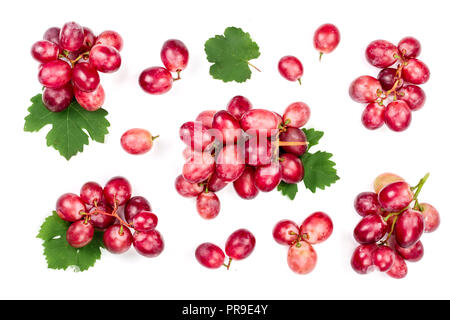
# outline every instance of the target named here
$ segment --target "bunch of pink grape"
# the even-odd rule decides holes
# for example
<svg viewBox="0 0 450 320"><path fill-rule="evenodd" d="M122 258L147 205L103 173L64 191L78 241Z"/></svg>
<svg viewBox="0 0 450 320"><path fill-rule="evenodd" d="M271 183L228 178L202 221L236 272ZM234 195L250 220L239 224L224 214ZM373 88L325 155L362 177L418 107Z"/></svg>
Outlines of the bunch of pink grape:
<svg viewBox="0 0 450 320"><path fill-rule="evenodd" d="M312 245L324 242L330 237L333 231L333 224L331 218L326 214L322 212L315 212L306 218L300 226L290 220L282 220L277 223L273 230L273 237L277 243L289 246L287 258L288 265L294 273L303 274L307 274L313 271L317 262L317 255Z"/></svg>
<svg viewBox="0 0 450 320"><path fill-rule="evenodd" d="M229 270L232 260L242 260L248 257L253 252L256 242L254 235L246 229L239 229L232 233L228 238L225 245L225 252L217 245L210 243L204 243L198 246L195 252L196 259L204 267L212 269L216 269L224 266ZM225 253L228 255L229 259L227 264L225 264Z"/></svg>
<svg viewBox="0 0 450 320"><path fill-rule="evenodd" d="M138 196L132 197L132 190L129 181L122 177L115 177L108 181L103 189L97 182L88 182L81 187L80 195L69 193L63 195L57 200L56 211L59 217L66 221L72 222L67 231L66 236L67 241L73 248L81 248L89 244L93 239L95 229L103 232L103 242L106 249L112 253L119 254L126 252L133 245L137 252L146 257L156 257L164 250L164 242L162 236L156 229L158 218L152 211L150 204L144 197ZM119 210L123 212L124 219L119 215ZM133 235L130 229L134 230Z"/></svg>
<svg viewBox="0 0 450 320"><path fill-rule="evenodd" d="M164 43L160 53L161 59L165 67L154 66L146 69L140 74L139 83L143 90L148 93L157 95L166 93L172 88L173 82L181 79L180 75L181 71L185 69L188 63L189 57L188 49L182 41L174 39L170 39ZM177 72L177 78L173 78L171 72Z"/></svg>
<svg viewBox="0 0 450 320"><path fill-rule="evenodd" d="M406 37L401 40L397 46L385 40L377 40L370 43L366 49L366 58L371 65L382 69L379 73L377 78L365 75L354 80L350 86L349 93L351 98L360 103L368 104L362 115L362 122L365 127L371 130L379 128L385 124L392 130L397 132L406 130L410 126L413 111L419 110L424 105L426 98L425 92L418 86L429 81L430 72L426 64L417 58L421 51L420 41L412 37ZM391 67L396 64L395 68Z"/></svg>
<svg viewBox="0 0 450 320"><path fill-rule="evenodd" d="M121 64L121 57L119 52L123 46L123 39L116 31L105 31L96 36L91 29L82 26L75 22L67 22L62 28L54 27L48 29L41 40L34 43L31 49L31 54L40 64L38 76L39 82L45 87L42 97L43 102L47 109L53 112L59 112L67 108L75 97L78 103L85 109L89 111L99 110L105 101L105 93L100 81L99 72L108 73L117 71Z"/></svg>
<svg viewBox="0 0 450 320"><path fill-rule="evenodd" d="M415 262L421 260L424 254L424 248L420 238L424 232L434 232L440 224L440 217L438 212L432 205L418 202L418 196L428 177L428 173L415 187L411 187L403 178L391 173L384 173L377 177L374 183L374 192L363 192L356 197L354 205L357 213L363 217L354 230L354 238L360 244L355 250L351 259L351 264L356 273L365 274L376 269L398 279L405 277L407 273L407 266L405 261Z"/></svg>
<svg viewBox="0 0 450 320"><path fill-rule="evenodd" d="M216 111L207 110L199 114L195 121L184 123L180 129L180 138L187 146L183 154L186 161L183 167L182 174L177 177L175 183L175 188L182 197L196 197L197 210L201 217L207 219L215 218L219 214L220 208L220 202L216 193L232 182L237 194L244 199L254 199L260 192L269 192L275 189L281 181L291 184L300 182L304 175L303 165L299 157L307 151L307 139L305 133L299 128L306 124L310 117L310 109L305 103L297 102L289 105L282 116L274 112L263 109L253 109L249 100L242 96L235 96L228 104L226 110Z"/></svg>

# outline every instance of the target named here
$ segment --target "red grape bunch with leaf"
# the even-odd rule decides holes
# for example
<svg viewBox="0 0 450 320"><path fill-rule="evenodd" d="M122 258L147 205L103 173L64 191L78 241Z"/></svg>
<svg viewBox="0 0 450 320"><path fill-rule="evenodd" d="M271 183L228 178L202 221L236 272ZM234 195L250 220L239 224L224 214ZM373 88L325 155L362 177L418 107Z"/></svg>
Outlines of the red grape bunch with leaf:
<svg viewBox="0 0 450 320"><path fill-rule="evenodd" d="M149 201L141 196L132 197L132 187L128 180L122 177L114 177L108 181L104 187L94 182L88 182L83 185L79 194L66 193L57 200L55 212L44 221L37 237L43 240L44 253L46 257L49 269L66 269L70 267L83 271L93 266L101 256L101 248L106 248L110 253L119 254L127 252L132 245L140 255L151 258L156 257L164 250L164 241L162 236L156 229L158 222L158 217L153 212Z"/></svg>
<svg viewBox="0 0 450 320"><path fill-rule="evenodd" d="M421 240L423 233L435 232L440 223L440 217L438 212L431 204L420 202L418 198L423 187L428 178L429 174L422 178L416 186L412 187L400 176L390 173L383 173L376 178L374 184L374 191L360 193L356 198L354 204L355 209L362 218L354 229L354 238L360 244L355 250L351 259L351 265L358 274L366 274L374 270L385 272L390 276L397 279L404 278L408 271L406 261L413 262L421 260L424 254L424 247Z"/></svg>
<svg viewBox="0 0 450 320"><path fill-rule="evenodd" d="M412 117L412 112L420 109L425 105L426 95L420 85L424 84L430 79L430 72L426 64L417 58L421 52L421 45L419 41L411 36L401 39L397 46L386 40L375 40L368 45L365 52L367 61L372 65L380 69L377 78L368 75L360 76L351 83L349 90L350 97L355 101L366 105L362 115L362 123L367 129L374 130L379 128L386 124L389 129L398 132L406 130L410 125Z"/></svg>

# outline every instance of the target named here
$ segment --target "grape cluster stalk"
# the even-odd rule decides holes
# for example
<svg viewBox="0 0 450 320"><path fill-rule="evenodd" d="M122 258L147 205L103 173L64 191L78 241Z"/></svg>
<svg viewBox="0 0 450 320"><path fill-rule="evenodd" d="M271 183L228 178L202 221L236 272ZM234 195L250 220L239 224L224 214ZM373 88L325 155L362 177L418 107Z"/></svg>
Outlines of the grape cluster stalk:
<svg viewBox="0 0 450 320"><path fill-rule="evenodd" d="M101 108L105 100L105 93L100 81L99 73L110 73L115 72L121 67L121 57L119 52L123 46L123 39L117 32L108 30L103 32L96 36L91 29L82 26L75 22L66 22L62 28L54 27L50 28L44 33L43 40L38 41L32 45L31 52L32 56L40 63L38 75L38 80L44 87L42 98L43 103L47 109L53 112L60 112L66 109L74 99L85 109L89 111L95 111Z"/></svg>

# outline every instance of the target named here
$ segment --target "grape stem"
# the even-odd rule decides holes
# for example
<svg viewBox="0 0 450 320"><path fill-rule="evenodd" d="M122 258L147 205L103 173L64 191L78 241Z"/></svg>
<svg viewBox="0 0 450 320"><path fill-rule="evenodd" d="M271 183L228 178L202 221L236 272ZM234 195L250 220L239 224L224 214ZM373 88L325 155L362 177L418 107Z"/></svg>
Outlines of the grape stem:
<svg viewBox="0 0 450 320"><path fill-rule="evenodd" d="M228 271L230 268L231 263L233 259L231 258L229 258L228 264L225 264L224 262L223 266L227 268Z"/></svg>
<svg viewBox="0 0 450 320"><path fill-rule="evenodd" d="M134 227L126 222L118 215L117 211L118 209L117 202L115 202L115 205L113 211L110 213L99 209L98 206L97 202L95 200L94 205L95 209L94 211L89 213L83 212L82 215L85 215L87 218L91 216L91 215L100 214L108 216L115 217L120 223L122 227L124 226L134 229Z"/></svg>
<svg viewBox="0 0 450 320"><path fill-rule="evenodd" d="M177 71L177 78L173 78L173 81L181 80L181 75L180 77L181 70L177 70L176 73Z"/></svg>
<svg viewBox="0 0 450 320"><path fill-rule="evenodd" d="M406 60L402 54L401 56L397 55L393 56L398 59L400 63L399 64L396 71L396 75L395 76L396 80L394 84L391 89L387 91L380 90L377 92L378 98L379 96L378 104L382 106L385 99L386 100L392 93L394 96L394 101L396 101L399 94L397 91L397 87L403 82L401 78L401 76L403 69L407 64Z"/></svg>
<svg viewBox="0 0 450 320"><path fill-rule="evenodd" d="M73 68L78 61L82 59L84 59L86 60L90 53L90 51L85 52L79 55L76 59L72 60L68 57L68 51L67 53L64 49L63 54L62 54L59 55L59 58L66 58L70 63L72 67Z"/></svg>

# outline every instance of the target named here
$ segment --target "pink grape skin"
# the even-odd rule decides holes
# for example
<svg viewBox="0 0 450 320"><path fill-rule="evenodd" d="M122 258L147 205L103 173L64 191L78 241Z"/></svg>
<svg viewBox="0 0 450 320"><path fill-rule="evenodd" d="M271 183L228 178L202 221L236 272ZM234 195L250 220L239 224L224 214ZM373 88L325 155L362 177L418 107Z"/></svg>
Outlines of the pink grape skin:
<svg viewBox="0 0 450 320"><path fill-rule="evenodd" d="M338 45L340 41L340 33L338 29L335 25L331 24L323 24L315 31L313 39L315 49L321 53L330 53L335 50Z"/></svg>
<svg viewBox="0 0 450 320"><path fill-rule="evenodd" d="M164 249L164 241L162 235L156 230L152 230L145 232L136 232L133 237L133 245L137 252L143 256L150 258L158 257Z"/></svg>
<svg viewBox="0 0 450 320"><path fill-rule="evenodd" d="M97 203L101 202L103 198L103 188L98 183L94 182L86 182L82 187L80 191L80 197L84 203L93 206Z"/></svg>
<svg viewBox="0 0 450 320"><path fill-rule="evenodd" d="M380 71L377 77L380 83L383 90L387 91L393 88L394 85L397 79L397 70L393 68L385 68ZM401 81L397 84L397 89L401 88L403 84Z"/></svg>
<svg viewBox="0 0 450 320"><path fill-rule="evenodd" d="M133 128L126 131L122 136L120 141L123 149L130 154L135 155L139 155L144 154L150 151L153 145L153 138L149 131L144 129L137 128Z"/></svg>
<svg viewBox="0 0 450 320"><path fill-rule="evenodd" d="M225 255L221 248L211 243L203 243L196 248L195 254L197 261L203 266L207 268L214 269L219 268L224 265Z"/></svg>
<svg viewBox="0 0 450 320"><path fill-rule="evenodd" d="M305 219L300 227L300 234L304 241L308 242L310 244L317 244L326 241L331 235L333 231L333 224L331 219L326 213L322 212L315 212L309 216Z"/></svg>
<svg viewBox="0 0 450 320"><path fill-rule="evenodd" d="M179 134L181 140L188 146L192 149L198 151L203 151L211 145L214 141L214 137L210 133L208 128L204 126L199 122L186 122L180 127Z"/></svg>
<svg viewBox="0 0 450 320"><path fill-rule="evenodd" d="M421 108L422 108L425 103L426 99L426 95L424 91L418 86L414 85L407 85L399 90L398 93L398 98L401 100L406 102L411 111L415 111L420 109Z"/></svg>
<svg viewBox="0 0 450 320"><path fill-rule="evenodd" d="M173 82L173 78L170 72L166 69L162 67L151 67L144 70L141 74L139 78L139 83L142 89L146 92L150 94L163 94L169 91L172 87Z"/></svg>
<svg viewBox="0 0 450 320"><path fill-rule="evenodd" d="M31 49L31 53L34 59L35 59L41 63L45 63L58 59L59 49L58 45L52 42L46 40L42 40L35 43L34 43Z"/></svg>
<svg viewBox="0 0 450 320"><path fill-rule="evenodd" d="M374 244L364 244L366 245L361 245L356 248L352 256L351 261L351 265L354 271L360 274L366 274L374 270L373 257L373 253L378 247Z"/></svg>
<svg viewBox="0 0 450 320"><path fill-rule="evenodd" d="M291 270L298 274L304 275L312 272L316 265L317 261L317 255L313 247L308 243L304 241L299 241L298 243L290 246L287 257L288 266L289 266Z"/></svg>
<svg viewBox="0 0 450 320"><path fill-rule="evenodd" d="M245 163L252 166L260 166L269 164L272 162L273 154L273 149L271 141L264 136L262 138L255 136L251 136L245 143L245 147L244 151L245 157Z"/></svg>
<svg viewBox="0 0 450 320"><path fill-rule="evenodd" d="M72 70L70 66L67 62L60 60L55 60L49 62L42 65L39 70L38 79L41 84L46 87L53 88L59 88L63 86L71 80L72 74Z"/></svg>
<svg viewBox="0 0 450 320"><path fill-rule="evenodd" d="M119 52L113 47L100 44L97 44L90 49L89 60L90 64L94 67L100 72L107 73L111 73L116 71L120 68L121 64L121 57Z"/></svg>
<svg viewBox="0 0 450 320"><path fill-rule="evenodd" d="M94 226L90 223L83 220L79 220L71 224L68 229L66 233L66 239L70 246L77 248L81 248L85 246L91 242L93 238L94 234Z"/></svg>
<svg viewBox="0 0 450 320"><path fill-rule="evenodd" d="M296 102L289 105L286 109L283 115L283 123L287 125L287 127L291 127L298 128L302 127L309 121L311 113L309 106L305 103L301 102Z"/></svg>
<svg viewBox="0 0 450 320"><path fill-rule="evenodd" d="M415 58L419 56L421 52L421 47L420 42L416 39L412 37L406 37L402 39L401 39L397 47L401 54L406 58Z"/></svg>
<svg viewBox="0 0 450 320"><path fill-rule="evenodd" d="M256 135L260 136L263 135L267 135L268 138L278 133L278 128L280 124L279 119L273 112L267 110L261 109L252 109L245 113L240 120L241 127L247 134L252 135Z"/></svg>
<svg viewBox="0 0 450 320"><path fill-rule="evenodd" d="M400 247L405 248L411 247L413 245L419 240L422 235L424 231L424 219L422 214L418 211L412 209L408 209L401 214L398 219L395 226L395 236L396 242Z"/></svg>
<svg viewBox="0 0 450 320"><path fill-rule="evenodd" d="M371 42L366 49L366 58L369 63L376 67L381 68L386 68L394 64L398 59L394 56L398 54L397 47L393 44L387 41L383 40L376 40Z"/></svg>
<svg viewBox="0 0 450 320"><path fill-rule="evenodd" d="M301 129L295 128L287 128L285 132L281 132L279 137L280 141L293 142L307 142L307 138L305 134ZM281 147L285 152L293 154L297 156L300 156L304 154L308 148L307 144L303 144L305 145L289 146L283 146Z"/></svg>
<svg viewBox="0 0 450 320"><path fill-rule="evenodd" d="M279 163L271 163L271 164L263 166L257 168L255 174L255 185L260 191L265 192L269 192L273 190L277 187L281 180L281 169Z"/></svg>
<svg viewBox="0 0 450 320"><path fill-rule="evenodd" d="M124 210L124 214L125 218L128 223L132 223L132 218L133 220L134 216L143 211L147 211L151 212L152 210L151 206L148 200L145 198L141 196L135 196L130 199L127 203Z"/></svg>
<svg viewBox="0 0 450 320"><path fill-rule="evenodd" d="M407 274L408 271L407 266L403 258L397 253L396 252L394 263L390 270L386 272L390 277L398 279L404 278Z"/></svg>
<svg viewBox="0 0 450 320"><path fill-rule="evenodd" d="M206 153L195 153L191 158L187 160L183 167L182 172L183 177L190 183L199 183L207 179L214 172L215 164L215 159L210 154Z"/></svg>
<svg viewBox="0 0 450 320"><path fill-rule="evenodd" d="M253 251L255 247L256 241L254 235L249 231L245 229L238 229L229 236L226 242L225 249L225 253L231 258L237 260L241 260L247 258Z"/></svg>
<svg viewBox="0 0 450 320"><path fill-rule="evenodd" d="M395 258L395 254L394 250L387 246L382 245L384 246L380 246L373 251L372 256L373 263L376 268L381 272L385 272L387 271L393 266Z"/></svg>
<svg viewBox="0 0 450 320"><path fill-rule="evenodd" d="M226 182L232 182L239 178L243 172L245 168L245 158L243 152L239 146L235 145L227 145L220 151L217 157L216 164L216 168L217 176L221 179Z"/></svg>
<svg viewBox="0 0 450 320"><path fill-rule="evenodd" d="M192 197L196 197L199 194L204 190L204 186L197 183L191 183L186 180L182 175L180 175L176 178L175 183L175 187L178 193L182 196L188 198Z"/></svg>
<svg viewBox="0 0 450 320"><path fill-rule="evenodd" d="M104 188L104 193L105 201L110 205L114 207L114 205L121 206L127 203L127 201L131 199L132 190L131 186L128 180L122 177L114 177L108 181Z"/></svg>
<svg viewBox="0 0 450 320"><path fill-rule="evenodd" d="M206 128L211 129L212 127L213 120L214 116L217 111L213 110L207 110L200 113L195 120L197 122L201 122Z"/></svg>
<svg viewBox="0 0 450 320"><path fill-rule="evenodd" d="M48 29L47 29L43 36L43 39L51 42L59 46L59 42L60 28L56 27L52 27Z"/></svg>
<svg viewBox="0 0 450 320"><path fill-rule="evenodd" d="M254 168L247 166L244 171L238 179L233 182L233 185L236 192L240 197L246 200L254 199L259 193L259 191L256 187L255 182L255 172Z"/></svg>
<svg viewBox="0 0 450 320"><path fill-rule="evenodd" d="M123 48L123 40L119 33L115 32L116 31L106 30L108 31L104 31L98 35L96 39L95 44L101 44L113 47L119 51Z"/></svg>
<svg viewBox="0 0 450 320"><path fill-rule="evenodd" d="M381 215L377 214L371 214L362 218L355 228L354 231L354 236L355 240L361 244L367 244L374 243L382 239L388 230L388 225L383 219Z"/></svg>
<svg viewBox="0 0 450 320"><path fill-rule="evenodd" d="M412 115L408 105L405 101L398 100L390 103L388 105L385 112L385 122L388 127L393 131L400 132L406 130L409 126L411 122Z"/></svg>
<svg viewBox="0 0 450 320"><path fill-rule="evenodd" d="M90 28L86 27L83 27L83 31L84 37L83 44L80 50L83 53L87 51L95 44L96 40L96 38L93 32Z"/></svg>
<svg viewBox="0 0 450 320"><path fill-rule="evenodd" d="M170 39L165 42L162 47L160 55L162 61L164 65L169 71L173 72L177 72L181 71L185 69L188 63L189 57L189 53L187 48L183 42L179 40L174 39Z"/></svg>
<svg viewBox="0 0 450 320"><path fill-rule="evenodd" d="M387 173L380 174L374 181L373 185L375 193L379 194L380 191L386 186L390 184L396 182L403 181L405 180L401 177L395 174L386 172Z"/></svg>
<svg viewBox="0 0 450 320"><path fill-rule="evenodd" d="M413 199L413 194L410 188L409 184L403 181L398 181L390 184L386 186L379 192L378 196L378 200L380 204L383 209L389 212L395 212L399 211L403 209L409 205Z"/></svg>
<svg viewBox="0 0 450 320"><path fill-rule="evenodd" d="M158 223L158 219L156 215L154 213L147 211L141 211L134 216L132 220L132 224L135 230L139 232L143 232L150 231L155 229Z"/></svg>
<svg viewBox="0 0 450 320"><path fill-rule="evenodd" d="M300 227L300 235L302 239L310 244L315 244L323 242L329 238L333 232L333 222L331 219L326 213L318 211L310 215L305 219Z"/></svg>
<svg viewBox="0 0 450 320"><path fill-rule="evenodd" d="M300 81L301 78L303 74L303 66L299 59L293 56L283 56L279 61L278 66L278 70L281 75L281 76L290 81Z"/></svg>
<svg viewBox="0 0 450 320"><path fill-rule="evenodd" d="M82 200L78 195L71 193L66 193L60 197L57 201L56 206L56 212L60 218L66 221L73 222L81 219L84 217L80 214L83 212L86 212L86 207Z"/></svg>
<svg viewBox="0 0 450 320"><path fill-rule="evenodd" d="M362 103L370 103L375 101L378 97L377 92L382 90L381 84L376 78L369 76L361 76L354 80L351 84L349 88L349 94L352 99L357 102Z"/></svg>
<svg viewBox="0 0 450 320"><path fill-rule="evenodd" d="M110 252L114 254L121 254L127 251L131 246L133 242L133 236L130 231L128 227L124 226L121 233L121 226L117 224L110 226L106 229L103 235L103 241L106 249Z"/></svg>
<svg viewBox="0 0 450 320"><path fill-rule="evenodd" d="M299 182L303 180L304 174L304 168L302 163L300 159L296 156L292 154L288 153L284 153L280 158L281 176L281 180L289 184L294 184Z"/></svg>
<svg viewBox="0 0 450 320"><path fill-rule="evenodd" d="M69 106L72 101L73 97L73 88L71 83L67 83L67 84L59 88L45 88L42 95L42 100L46 108L50 111L55 112L59 112L65 110Z"/></svg>
<svg viewBox="0 0 450 320"><path fill-rule="evenodd" d="M99 75L97 71L93 66L88 63L84 62L78 62L74 67L72 73L72 80L75 86L79 89L86 92L91 92L97 89L100 83L100 79Z"/></svg>
<svg viewBox="0 0 450 320"><path fill-rule="evenodd" d="M80 90L76 87L74 87L74 91L75 97L80 106L87 110L92 112L96 111L102 107L104 103L105 99L105 93L103 88L101 84L100 84L97 89L91 92L87 92Z"/></svg>
<svg viewBox="0 0 450 320"><path fill-rule="evenodd" d="M430 76L430 72L426 64L421 61L417 59L409 59L404 67L402 71L402 78L407 82L417 85L423 84L428 81Z"/></svg>
<svg viewBox="0 0 450 320"><path fill-rule="evenodd" d="M374 102L367 105L362 114L362 115L361 119L363 126L370 130L374 130L379 128L383 126L385 122L385 117L386 107L382 106L375 102Z"/></svg>
<svg viewBox="0 0 450 320"><path fill-rule="evenodd" d="M272 233L274 240L278 243L284 245L291 245L296 243L298 239L300 233L298 225L294 222L290 220L285 219L278 222L274 227Z"/></svg>
<svg viewBox="0 0 450 320"><path fill-rule="evenodd" d="M212 129L216 130L218 135L218 139L222 138L223 144L236 143L242 136L242 130L240 126L239 122L230 112L223 110L217 112L214 116L212 125Z"/></svg>
<svg viewBox="0 0 450 320"><path fill-rule="evenodd" d="M65 50L70 51L76 51L80 49L83 44L84 40L84 34L82 26L74 22L65 23L60 32L59 43L60 47Z"/></svg>
<svg viewBox="0 0 450 320"><path fill-rule="evenodd" d="M380 214L381 212L381 207L378 201L378 196L376 193L372 192L362 192L356 197L354 203L354 207L356 211L359 215L363 217L368 215L371 214Z"/></svg>
<svg viewBox="0 0 450 320"><path fill-rule="evenodd" d="M400 256L404 259L411 262L416 262L422 259L424 254L424 248L422 243L420 240L410 247L406 248L404 248L400 247L396 242L395 245L395 249Z"/></svg>
<svg viewBox="0 0 450 320"><path fill-rule="evenodd" d="M438 211L431 205L427 203L421 203L420 206L423 209L422 214L424 218L424 222L425 226L424 228L424 232L429 233L433 232L439 227L440 223L440 216Z"/></svg>
<svg viewBox="0 0 450 320"><path fill-rule="evenodd" d="M182 155L182 156L184 160L188 160L190 157L194 155L195 151L190 148L191 147L187 147L183 150Z"/></svg>
<svg viewBox="0 0 450 320"><path fill-rule="evenodd" d="M219 214L220 210L220 200L214 192L209 191L207 192L203 192L198 195L196 201L196 206L198 214L203 218L207 220L213 219Z"/></svg>
<svg viewBox="0 0 450 320"><path fill-rule="evenodd" d="M240 120L243 115L247 112L252 109L252 105L250 101L246 98L242 96L239 95L232 98L227 105L226 110L231 114L238 120Z"/></svg>
<svg viewBox="0 0 450 320"><path fill-rule="evenodd" d="M97 208L96 207L92 207L89 211L90 215L90 220L96 228L103 230L112 225L115 223L116 219L115 217L98 213L96 214L92 214L98 209L108 213L112 213L112 208L108 205L103 203L97 204Z"/></svg>
<svg viewBox="0 0 450 320"><path fill-rule="evenodd" d="M221 190L227 186L228 184L229 183L219 178L216 171L211 175L211 176L208 181L208 190L210 191L217 192Z"/></svg>

